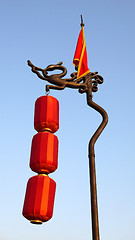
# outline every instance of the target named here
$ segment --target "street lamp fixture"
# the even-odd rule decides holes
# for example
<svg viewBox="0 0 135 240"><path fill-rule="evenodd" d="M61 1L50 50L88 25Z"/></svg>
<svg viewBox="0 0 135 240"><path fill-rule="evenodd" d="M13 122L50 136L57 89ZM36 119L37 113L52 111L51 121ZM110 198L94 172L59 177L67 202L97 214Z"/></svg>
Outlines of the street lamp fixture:
<svg viewBox="0 0 135 240"><path fill-rule="evenodd" d="M63 62L59 62L58 64L52 64L43 69L35 66L32 64L30 60L28 60L28 64L31 68L32 72L36 74L40 79L48 81L50 85L46 85L46 92L49 93L50 89L61 90L65 89L66 87L69 88L78 89L78 92L82 94L86 92L86 97L88 106L89 106L101 114L102 118L102 122L101 123L91 138L89 142L88 149L89 164L90 180L90 187L91 205L92 227L92 232L93 240L98 240L100 239L99 234L98 211L97 197L96 180L95 159L95 155L94 146L96 141L100 135L107 124L108 120L108 116L105 110L100 106L93 101L92 98L93 97L92 92L96 92L98 89L98 84L102 84L103 82L103 77L98 74L98 72L90 72L90 71L84 75L78 78L77 75L78 66L75 67L75 72L71 73L70 78L63 78L67 73L67 69L63 66ZM59 74L56 74L48 75L48 72L52 72L55 70L59 70L63 71ZM83 20L81 15L81 27L84 26Z"/></svg>

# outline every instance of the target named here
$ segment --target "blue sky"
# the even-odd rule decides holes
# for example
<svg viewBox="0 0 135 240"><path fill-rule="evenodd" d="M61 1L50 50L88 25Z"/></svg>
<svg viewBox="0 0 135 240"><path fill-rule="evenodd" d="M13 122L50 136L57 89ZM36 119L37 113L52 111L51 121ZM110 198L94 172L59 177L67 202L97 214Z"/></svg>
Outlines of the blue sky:
<svg viewBox="0 0 135 240"><path fill-rule="evenodd" d="M86 94L80 95L77 90L66 89L62 91L51 91L51 95L59 99L60 109L60 128L56 134L59 140L59 167L57 171L49 176L56 180L57 187L53 218L41 226L35 226L29 223L21 214L23 205L26 185L29 178L35 174L29 167L29 158L32 138L35 132L33 125L34 102L40 96L44 95L45 83L36 77L27 65L27 59L31 60L33 64L43 68L52 63L63 61L63 65L68 69L68 76L75 70L72 61L80 28L80 14L83 14L85 25L85 35L89 67L92 72L98 71L104 78L104 83L99 86L98 92L93 94L93 100L104 108L108 112L109 122L106 128L96 143L96 162L98 197L100 231L101 239L108 240L120 239L118 240L135 239L134 225L135 219L135 193L134 188L135 176L134 171L135 167L134 134L135 113L134 109L135 97L134 91L135 87L134 73L135 57L135 1L110 0L80 1L75 0L61 1L26 0L20 1L13 0L9 1L5 0L1 2L0 17L1 36L0 41L1 86L0 101L1 116L0 121L1 131L0 146L1 171L0 178L1 186L0 209L1 216L0 221L1 228L0 235L0 240L15 240L45 238L50 240L59 239L91 239L91 224L89 190L88 153L87 149L89 140L101 121L100 115L86 105Z"/></svg>

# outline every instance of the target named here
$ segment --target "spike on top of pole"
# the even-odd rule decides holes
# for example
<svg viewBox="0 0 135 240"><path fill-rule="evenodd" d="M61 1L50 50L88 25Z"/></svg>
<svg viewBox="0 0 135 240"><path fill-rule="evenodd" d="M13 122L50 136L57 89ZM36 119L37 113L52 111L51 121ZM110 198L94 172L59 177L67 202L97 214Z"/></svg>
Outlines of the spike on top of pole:
<svg viewBox="0 0 135 240"><path fill-rule="evenodd" d="M80 24L82 28L84 25L83 18L81 14L81 24Z"/></svg>

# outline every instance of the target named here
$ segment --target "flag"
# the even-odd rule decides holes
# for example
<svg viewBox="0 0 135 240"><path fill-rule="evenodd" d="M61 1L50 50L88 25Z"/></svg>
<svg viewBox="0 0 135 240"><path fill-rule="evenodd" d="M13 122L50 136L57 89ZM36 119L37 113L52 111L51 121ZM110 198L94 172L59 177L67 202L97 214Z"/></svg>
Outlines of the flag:
<svg viewBox="0 0 135 240"><path fill-rule="evenodd" d="M84 26L82 26L78 39L78 40L75 53L73 60L73 64L76 66L78 65L77 79L84 76L85 75L89 72L90 72L89 67L88 69L87 58L87 54L85 41L84 30Z"/></svg>

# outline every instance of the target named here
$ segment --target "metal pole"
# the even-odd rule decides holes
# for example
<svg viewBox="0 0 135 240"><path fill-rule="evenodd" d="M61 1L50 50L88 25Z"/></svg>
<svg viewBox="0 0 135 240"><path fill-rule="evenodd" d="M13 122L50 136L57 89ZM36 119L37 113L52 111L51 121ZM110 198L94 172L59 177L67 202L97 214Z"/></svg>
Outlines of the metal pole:
<svg viewBox="0 0 135 240"><path fill-rule="evenodd" d="M93 240L98 240L100 239L99 232L98 212L97 196L96 177L95 162L95 158L94 145L99 136L105 127L108 121L108 116L105 110L95 103L92 100L91 88L88 89L90 89L87 93L87 104L94 109L100 113L102 117L102 121L100 125L96 131L93 135L91 139L90 138L88 153L89 151L89 163L90 181L90 188L91 204L91 208L92 226L92 234Z"/></svg>

